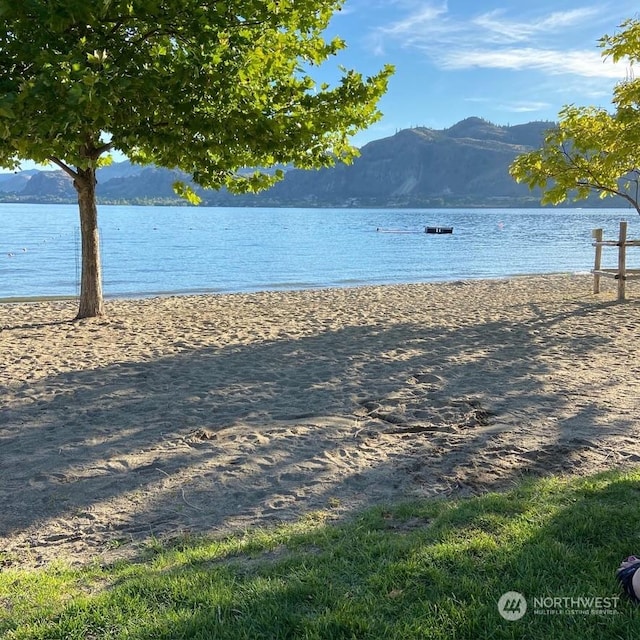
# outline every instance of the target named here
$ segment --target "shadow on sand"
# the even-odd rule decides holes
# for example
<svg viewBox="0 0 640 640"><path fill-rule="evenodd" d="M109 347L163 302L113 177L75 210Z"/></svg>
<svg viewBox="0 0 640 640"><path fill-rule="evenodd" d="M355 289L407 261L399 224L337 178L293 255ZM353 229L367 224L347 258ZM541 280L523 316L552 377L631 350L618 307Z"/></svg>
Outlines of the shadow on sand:
<svg viewBox="0 0 640 640"><path fill-rule="evenodd" d="M282 339L241 346L194 349L148 362L120 364L58 375L6 392L11 399L0 411L0 541L5 549L20 556L30 553L37 563L63 551L85 554L147 538L184 533L214 533L291 520L313 510L332 509L336 517L367 506L423 495L466 495L507 487L525 476L566 472L586 473L605 466L639 461L639 456L616 445L634 438L634 417L622 412L603 426L613 407L577 378L553 385L555 354L587 368L591 351L608 346L606 336L559 334L548 329L570 317L588 319L602 307L592 304L577 305L569 314L540 313L527 323L487 322L455 329L442 327L426 331L419 324L349 327L295 340ZM617 383L602 376L600 391Z"/></svg>

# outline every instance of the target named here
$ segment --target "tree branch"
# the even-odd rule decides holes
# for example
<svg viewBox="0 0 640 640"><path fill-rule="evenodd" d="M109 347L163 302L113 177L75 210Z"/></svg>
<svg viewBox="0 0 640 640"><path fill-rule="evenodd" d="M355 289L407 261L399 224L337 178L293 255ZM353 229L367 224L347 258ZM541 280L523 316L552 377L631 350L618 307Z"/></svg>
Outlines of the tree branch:
<svg viewBox="0 0 640 640"><path fill-rule="evenodd" d="M640 204L638 201L638 183L636 180L636 197L634 198L624 191L618 188L609 187L600 183L597 179L588 162L584 165L578 164L575 159L567 150L563 141L562 146L562 152L571 166L578 171L584 172L590 177L587 179L576 179L576 186L586 187L592 190L608 193L612 195L616 195L628 201L640 215ZM638 170L633 169L628 173L631 173Z"/></svg>
<svg viewBox="0 0 640 640"><path fill-rule="evenodd" d="M52 156L47 159L52 163L56 165L64 171L71 177L75 180L79 174L66 164L59 159Z"/></svg>
<svg viewBox="0 0 640 640"><path fill-rule="evenodd" d="M640 215L640 204L634 198L623 191L602 185L596 182L592 183L586 180L577 180L577 186L583 186L596 191L600 191L619 196L628 201Z"/></svg>
<svg viewBox="0 0 640 640"><path fill-rule="evenodd" d="M108 152L112 150L113 148L113 142L108 142L110 143L106 143L101 146L96 148L94 151L96 158L103 154Z"/></svg>

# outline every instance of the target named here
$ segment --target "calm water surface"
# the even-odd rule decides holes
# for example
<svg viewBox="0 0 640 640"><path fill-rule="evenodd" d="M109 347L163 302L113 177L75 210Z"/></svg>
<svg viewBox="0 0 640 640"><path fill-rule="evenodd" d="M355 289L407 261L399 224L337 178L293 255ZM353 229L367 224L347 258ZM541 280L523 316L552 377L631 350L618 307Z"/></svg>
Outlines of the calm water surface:
<svg viewBox="0 0 640 640"><path fill-rule="evenodd" d="M106 296L132 296L165 293L231 292L490 278L531 273L588 272L592 265L591 229L602 226L606 238L616 236L620 219L629 220L629 238L640 238L640 218L632 210L616 209L511 210L268 209L101 206L100 213L104 286ZM78 294L80 241L77 207L73 205L26 205L0 204L0 298ZM426 235L424 226L454 226L453 235ZM640 269L640 250L629 251L628 266ZM605 250L605 266L615 266L617 252ZM391 229L416 233L381 233L376 229Z"/></svg>

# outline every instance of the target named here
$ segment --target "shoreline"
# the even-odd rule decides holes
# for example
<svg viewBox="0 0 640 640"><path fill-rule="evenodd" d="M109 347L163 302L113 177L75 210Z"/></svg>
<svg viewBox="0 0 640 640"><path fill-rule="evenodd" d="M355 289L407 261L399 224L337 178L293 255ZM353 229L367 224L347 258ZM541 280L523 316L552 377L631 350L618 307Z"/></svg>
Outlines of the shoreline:
<svg viewBox="0 0 640 640"><path fill-rule="evenodd" d="M630 301L615 304L615 282L603 282L604 293L593 296L591 275L536 275L505 279L137 299L109 300L105 317L72 322L73 301L0 304L0 385L4 393L0 414L0 505L0 543L6 564L45 564L59 557L79 563L133 553L151 537L163 539L186 534L222 535L291 521L320 510L331 519L345 518L368 506L415 499L473 495L500 490L525 477L584 474L638 464L637 444L640 434L635 401L640 391L640 299L630 286Z"/></svg>
<svg viewBox="0 0 640 640"><path fill-rule="evenodd" d="M564 271L556 272L534 273L519 273L506 275L486 276L474 278L458 278L405 282L370 283L337 285L322 285L303 287L279 287L260 289L251 289L222 291L216 290L198 290L190 291L186 290L142 292L136 292L117 294L104 293L104 301L135 300L172 297L196 296L243 295L264 293L307 291L342 289L354 289L370 287L403 286L437 284L443 284L462 281L475 282L508 280L520 278L551 277L557 276L576 277L590 275L590 272L580 271L574 272ZM77 302L80 294L51 294L53 295L13 296L0 297L0 305L6 304L31 303L58 301L70 301Z"/></svg>

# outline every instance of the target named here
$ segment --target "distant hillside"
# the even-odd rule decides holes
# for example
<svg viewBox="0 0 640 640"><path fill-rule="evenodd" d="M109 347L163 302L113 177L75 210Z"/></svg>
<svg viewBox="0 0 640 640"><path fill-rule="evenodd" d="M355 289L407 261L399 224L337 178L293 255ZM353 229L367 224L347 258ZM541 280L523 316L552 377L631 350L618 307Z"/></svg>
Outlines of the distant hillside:
<svg viewBox="0 0 640 640"><path fill-rule="evenodd" d="M106 176L98 176L97 194L101 200L114 201L156 200L160 201L177 199L172 187L174 182L185 179L184 175L174 171L153 167L137 167L137 173L104 180Z"/></svg>
<svg viewBox="0 0 640 640"><path fill-rule="evenodd" d="M478 118L469 118L444 131L422 128L403 130L391 137L371 142L361 149L361 156L350 166L341 165L316 172L294 170L287 173L285 180L260 197L273 203L342 206L384 206L393 207L470 205L481 206L512 206L515 201L526 202L536 199L525 186L516 184L507 171L516 156L541 144L544 132L553 124L546 122L536 122L516 127L499 127Z"/></svg>
<svg viewBox="0 0 640 640"><path fill-rule="evenodd" d="M513 126L499 126L472 116L443 131L422 127L398 131L394 136L370 142L361 149L361 154L350 167L340 164L333 168L314 171L288 170L284 179L268 191L255 195L234 196L225 191L199 191L205 204L211 206L273 206L304 207L314 206L353 207L508 207L539 206L540 195L515 182L508 173L508 167L516 156L541 145L545 131L554 125L550 122L535 122ZM173 194L172 185L177 179L185 179L184 174L154 167L140 167L124 161L99 170L97 194L102 203L159 204L185 204ZM61 171L0 174L0 200L30 202L75 202L75 192L69 178ZM620 201L594 199L583 206L621 206Z"/></svg>
<svg viewBox="0 0 640 640"><path fill-rule="evenodd" d="M31 173L24 171L26 172L10 173L6 173L0 174L0 194L4 192L21 192L25 187L31 177Z"/></svg>
<svg viewBox="0 0 640 640"><path fill-rule="evenodd" d="M25 185L20 195L30 198L47 201L49 199L57 201L75 200L76 193L71 180L66 174L61 171L44 171L35 173Z"/></svg>

